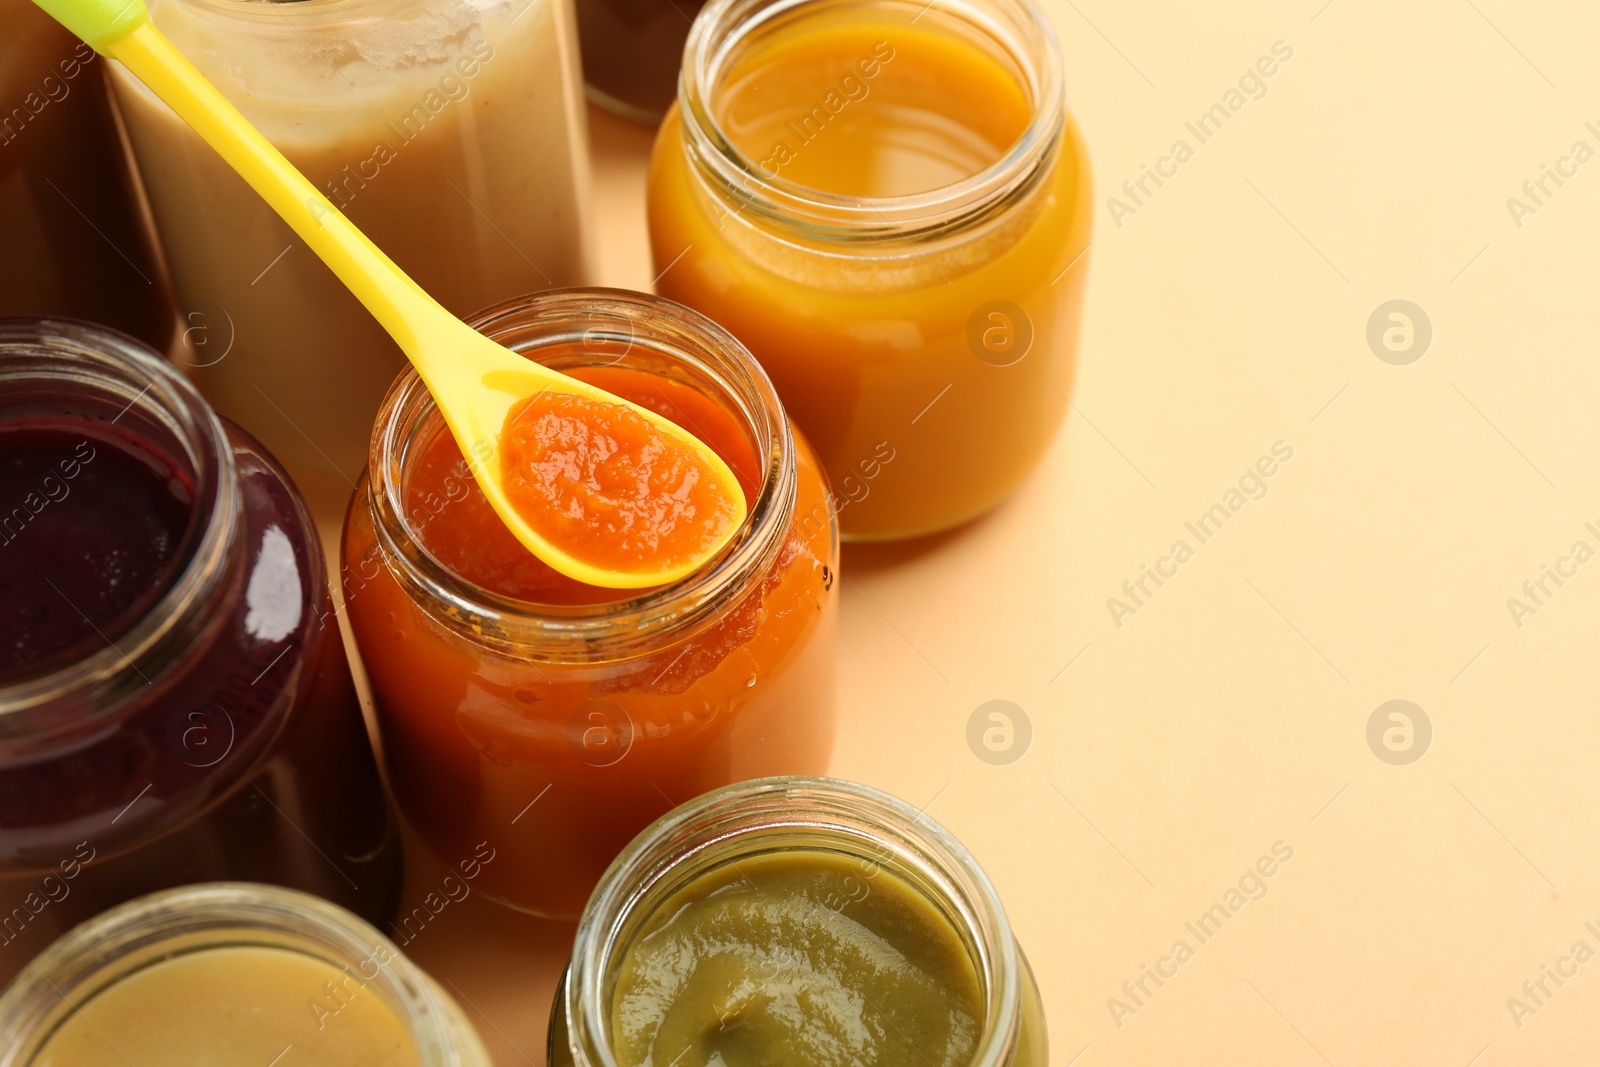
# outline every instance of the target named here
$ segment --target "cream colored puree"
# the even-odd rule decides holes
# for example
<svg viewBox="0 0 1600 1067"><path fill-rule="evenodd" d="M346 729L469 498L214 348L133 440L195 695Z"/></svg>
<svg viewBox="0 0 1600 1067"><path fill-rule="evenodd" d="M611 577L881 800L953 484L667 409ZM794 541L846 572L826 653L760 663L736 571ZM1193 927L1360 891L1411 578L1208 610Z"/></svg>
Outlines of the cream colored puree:
<svg viewBox="0 0 1600 1067"><path fill-rule="evenodd" d="M347 1067L359 1064L410 1067L421 1062L402 1019L378 995L339 967L297 951L260 946L238 946L195 951L165 960L133 973L77 1005L32 1062L32 1067L226 1067Z"/></svg>
<svg viewBox="0 0 1600 1067"><path fill-rule="evenodd" d="M154 21L265 135L411 276L450 310L463 315L523 293L586 281L589 260L583 226L589 186L570 0L304 0L298 3L245 3L238 0L154 0ZM186 319L189 343L178 352L211 403L261 438L300 477L312 469L353 478L365 463L372 419L404 357L357 301L235 174L169 110L119 67L114 81Z"/></svg>

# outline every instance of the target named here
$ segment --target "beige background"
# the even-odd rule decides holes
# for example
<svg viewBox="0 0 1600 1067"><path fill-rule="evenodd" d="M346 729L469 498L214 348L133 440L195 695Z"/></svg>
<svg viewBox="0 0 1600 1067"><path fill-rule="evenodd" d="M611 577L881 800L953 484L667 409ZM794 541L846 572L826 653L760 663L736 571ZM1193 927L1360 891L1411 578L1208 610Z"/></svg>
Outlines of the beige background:
<svg viewBox="0 0 1600 1067"><path fill-rule="evenodd" d="M1054 1066L1116 1064L1579 1064L1600 1058L1600 960L1590 961L1518 1026L1506 1001L1600 927L1600 731L1594 705L1600 562L1590 562L1517 627L1506 600L1600 525L1594 297L1600 223L1600 159L1587 163L1518 228L1505 202L1581 139L1600 152L1599 9L1575 2L1520 5L1507 0L1306 0L1205 5L1048 0L1067 61L1070 103L1089 141L1099 196L1082 352L1071 417L1037 475L1001 510L961 531L914 546L846 550L841 644L843 725L832 770L922 804L970 845L997 883L1044 990ZM572 930L508 913L476 898L447 908L412 951L465 1002L501 1065L542 1064L546 1013ZM593 114L604 283L649 288L641 193L648 133ZM1189 133L1184 129L1280 39L1295 55L1119 229L1104 200ZM1400 297L1424 308L1435 333L1428 352L1407 367L1380 362L1364 337L1374 309ZM1407 767L1383 763L1366 743L1367 719L1389 699L1415 701L1433 724L1431 748ZM1033 727L1031 748L1010 766L980 762L965 740L972 711L993 698L1016 702ZM1280 439L1295 455L1207 545L1184 530ZM1295 853L1208 944L1186 929L1280 840ZM1182 537L1197 553L1119 629L1105 602ZM1106 1002L1183 938L1195 956L1118 1026ZM407 897L418 899L442 874L414 850Z"/></svg>

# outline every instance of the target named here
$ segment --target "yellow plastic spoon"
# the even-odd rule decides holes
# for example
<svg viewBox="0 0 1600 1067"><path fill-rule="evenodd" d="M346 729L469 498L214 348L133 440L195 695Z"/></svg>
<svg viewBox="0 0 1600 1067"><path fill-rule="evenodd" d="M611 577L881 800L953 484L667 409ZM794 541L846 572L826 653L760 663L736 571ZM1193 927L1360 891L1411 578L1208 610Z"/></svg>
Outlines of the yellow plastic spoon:
<svg viewBox="0 0 1600 1067"><path fill-rule="evenodd" d="M370 311L403 350L431 392L489 504L522 544L556 571L587 584L613 588L639 588L664 584L686 576L721 549L735 534L748 514L743 492L731 469L711 448L663 416L522 357L474 331L431 298L363 234L237 111L151 22L143 0L35 0L38 5L102 54L121 62L195 130L280 215ZM582 559L553 544L520 515L506 495L499 458L501 433L513 404L546 390L627 407L690 450L710 472L717 490L735 507L724 531L693 557L670 565L623 571Z"/></svg>

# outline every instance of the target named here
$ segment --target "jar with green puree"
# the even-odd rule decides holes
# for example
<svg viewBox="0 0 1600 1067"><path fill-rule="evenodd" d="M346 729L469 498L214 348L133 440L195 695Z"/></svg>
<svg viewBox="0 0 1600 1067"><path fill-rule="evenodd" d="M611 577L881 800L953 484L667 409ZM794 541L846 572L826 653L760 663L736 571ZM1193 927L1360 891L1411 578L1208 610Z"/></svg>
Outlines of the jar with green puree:
<svg viewBox="0 0 1600 1067"><path fill-rule="evenodd" d="M1040 994L993 887L970 853L940 826L903 802L862 785L827 778L766 778L713 791L674 810L640 834L614 862L591 898L577 931L573 957L552 1007L548 1063L559 1067L1046 1067L1047 1039Z"/></svg>

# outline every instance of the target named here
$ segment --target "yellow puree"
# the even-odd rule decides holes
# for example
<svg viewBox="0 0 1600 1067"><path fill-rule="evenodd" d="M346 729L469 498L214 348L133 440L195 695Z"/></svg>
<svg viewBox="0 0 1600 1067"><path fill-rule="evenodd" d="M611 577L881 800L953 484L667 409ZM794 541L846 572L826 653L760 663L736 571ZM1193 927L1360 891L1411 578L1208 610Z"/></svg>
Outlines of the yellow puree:
<svg viewBox="0 0 1600 1067"><path fill-rule="evenodd" d="M809 188L845 196L894 197L929 191L966 179L993 163L1022 135L1031 118L1031 105L1017 79L1000 63L961 38L923 26L893 23L860 14L830 19L758 40L737 62L718 94L717 118L736 148L767 171Z"/></svg>
<svg viewBox="0 0 1600 1067"><path fill-rule="evenodd" d="M356 977L321 960L293 951L266 947L244 946L203 950L171 958L134 973L77 1006L33 1062L33 1067L206 1067L345 1067L356 1064L381 1064L387 1067L420 1067L420 1060L400 1019L374 992L361 987Z"/></svg>
<svg viewBox="0 0 1600 1067"><path fill-rule="evenodd" d="M980 1036L984 997L971 957L953 926L923 895L886 869L831 853L803 850L756 856L706 874L662 903L623 956L612 1001L612 1042L622 1067L964 1067L970 1061Z"/></svg>
<svg viewBox="0 0 1600 1067"><path fill-rule="evenodd" d="M660 294L706 313L745 343L771 376L786 407L822 459L836 495L848 501L838 517L847 537L873 539L912 536L950 526L993 506L1030 472L1056 435L1070 391L1091 213L1088 164L1072 124L1048 170L1015 208L952 239L887 240L868 250L783 230L752 209L737 214L706 192L685 154L681 115L674 108L658 136L649 184L649 221ZM940 25L936 10L912 23L917 8L861 2L786 21L741 43L724 81L709 92L716 120L751 166L770 179L846 197L893 197L928 192L977 174L1011 149L1031 121L1034 105L1014 70L979 44ZM974 350L975 333L994 355Z"/></svg>

